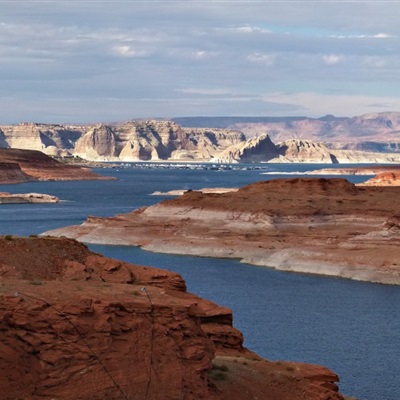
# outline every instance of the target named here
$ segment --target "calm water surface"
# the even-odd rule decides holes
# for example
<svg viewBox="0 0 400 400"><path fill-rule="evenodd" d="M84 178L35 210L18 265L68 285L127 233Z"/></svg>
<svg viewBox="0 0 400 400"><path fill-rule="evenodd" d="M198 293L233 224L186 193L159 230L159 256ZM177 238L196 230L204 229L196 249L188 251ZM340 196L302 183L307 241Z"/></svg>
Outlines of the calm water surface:
<svg viewBox="0 0 400 400"><path fill-rule="evenodd" d="M323 364L341 375L341 392L367 400L400 400L400 319L398 315L400 300L400 287L357 282L345 280L286 273L242 264L234 260L201 258L158 254L143 251L137 248L91 245L92 249L109 256L145 265L151 265L177 271L183 276L187 283L189 291L233 309L235 326L244 333L246 346L268 359L276 360L283 359ZM193 189L204 187L239 186L260 180L281 177L280 172L308 170L322 166L298 165L270 165L271 171L276 171L277 175L260 175L260 171L151 170L101 170L102 173L118 177L119 181L65 182L45 182L14 185L1 185L0 190L15 193L40 192L55 195L66 201L56 204L30 205L1 205L0 210L0 234L30 235L40 233L49 229L82 222L88 215L108 216L129 211L140 206L153 204L166 197L150 196L152 192L184 188ZM352 181L363 181L366 177L351 177Z"/></svg>

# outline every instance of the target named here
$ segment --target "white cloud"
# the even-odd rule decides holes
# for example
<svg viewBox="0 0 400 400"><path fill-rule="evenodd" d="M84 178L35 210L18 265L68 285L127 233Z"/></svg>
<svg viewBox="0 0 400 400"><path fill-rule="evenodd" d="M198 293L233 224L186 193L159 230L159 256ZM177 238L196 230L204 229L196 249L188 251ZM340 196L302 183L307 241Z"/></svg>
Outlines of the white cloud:
<svg viewBox="0 0 400 400"><path fill-rule="evenodd" d="M323 55L322 58L325 63L329 65L334 65L339 63L343 61L344 59L344 57L340 55L332 54L326 54L328 55Z"/></svg>
<svg viewBox="0 0 400 400"><path fill-rule="evenodd" d="M271 33L271 31L267 29L258 27L256 26L248 25L245 25L234 28L231 29L233 30L242 33Z"/></svg>
<svg viewBox="0 0 400 400"><path fill-rule="evenodd" d="M340 34L336 35L330 35L330 37L340 39L367 39L371 38L380 39L386 39L393 38L397 37L397 36L385 33L379 33L375 34L350 34L344 35Z"/></svg>
<svg viewBox="0 0 400 400"><path fill-rule="evenodd" d="M111 49L113 49L114 53L122 57L134 58L135 57L144 57L148 55L148 52L144 50L136 50L130 46L128 45L121 45L119 46L115 46Z"/></svg>
<svg viewBox="0 0 400 400"><path fill-rule="evenodd" d="M248 61L255 63L261 63L265 65L269 66L273 65L276 59L277 55L275 54L254 53L253 53L251 54L250 54L246 57Z"/></svg>

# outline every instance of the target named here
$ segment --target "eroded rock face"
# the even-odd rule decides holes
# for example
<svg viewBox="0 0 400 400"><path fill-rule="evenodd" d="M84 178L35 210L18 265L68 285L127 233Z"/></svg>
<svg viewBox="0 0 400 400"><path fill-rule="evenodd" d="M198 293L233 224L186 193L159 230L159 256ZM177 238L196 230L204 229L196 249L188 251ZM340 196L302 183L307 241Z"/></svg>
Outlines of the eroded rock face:
<svg viewBox="0 0 400 400"><path fill-rule="evenodd" d="M393 171L381 172L379 173L373 178L363 183L364 186L400 186L400 172L399 170L395 170Z"/></svg>
<svg viewBox="0 0 400 400"><path fill-rule="evenodd" d="M357 151L360 138L355 134L352 144L330 143L332 138L340 137L345 119L333 118L324 119L286 118L284 122L270 122L266 125L261 123L240 125L249 135L247 141L244 133L236 129L208 128L183 128L173 121L157 120L141 120L110 124L99 124L87 126L53 125L26 123L0 127L0 147L30 149L41 151L48 155L61 157L74 155L89 161L155 161L159 160L180 161L245 162L270 162L371 163L375 162L384 163L400 162L400 154L396 151L399 147L392 137L386 146L377 147L383 152ZM392 121L392 127L397 126L392 118L379 116L375 118L364 116L348 126L361 126L370 136L374 131L368 131L368 124L381 126L382 121ZM270 139L276 140L288 139L276 145ZM320 142L329 143L329 148Z"/></svg>
<svg viewBox="0 0 400 400"><path fill-rule="evenodd" d="M299 162L322 163L333 163L337 162L337 160L326 146L320 143L314 142L309 140L291 139L279 144L278 147L279 152L282 157L290 162Z"/></svg>
<svg viewBox="0 0 400 400"><path fill-rule="evenodd" d="M23 172L20 167L18 163L14 162L0 162L0 184L16 183L20 183L27 182L33 180L33 178Z"/></svg>
<svg viewBox="0 0 400 400"><path fill-rule="evenodd" d="M313 273L344 277L353 279L393 284L400 284L400 236L398 230L391 230L384 224L394 215L398 215L397 199L400 194L400 187L366 187L356 186L343 179L301 178L264 181L245 186L234 192L220 194L191 191L176 199L164 201L156 205L111 218L90 218L80 226L62 228L48 233L54 235L63 235L87 242L109 244L138 245L149 251L207 256L240 258L245 262L289 271Z"/></svg>
<svg viewBox="0 0 400 400"><path fill-rule="evenodd" d="M110 178L99 175L86 168L82 168L75 166L62 164L39 151L15 149L6 149L0 148L0 183L16 183L39 180L93 180L110 179Z"/></svg>
<svg viewBox="0 0 400 400"><path fill-rule="evenodd" d="M176 123L169 121L162 121L150 120L148 121L132 121L114 126L100 125L86 132L76 144L74 154L89 160L137 161L162 160L172 159L179 160L208 160L214 155L231 145L246 140L241 132L213 129L183 129Z"/></svg>
<svg viewBox="0 0 400 400"><path fill-rule="evenodd" d="M228 163L247 162L267 162L280 156L277 148L267 135L261 135L261 136L230 146L219 156L210 161Z"/></svg>
<svg viewBox="0 0 400 400"><path fill-rule="evenodd" d="M98 399L202 399L229 400L234 392L236 400L251 400L258 393L271 393L271 400L300 400L308 393L307 400L343 400L335 383L339 378L324 367L292 363L269 363L243 348L242 334L233 327L231 311L186 292L185 283L179 275L172 272L140 266L106 258L91 252L83 245L69 239L11 238L0 239L0 374L1 399ZM212 360L232 365L231 370L225 369L225 380L230 383L227 388L213 373ZM249 386L243 382L253 375ZM277 385L276 378L277 374L281 377Z"/></svg>

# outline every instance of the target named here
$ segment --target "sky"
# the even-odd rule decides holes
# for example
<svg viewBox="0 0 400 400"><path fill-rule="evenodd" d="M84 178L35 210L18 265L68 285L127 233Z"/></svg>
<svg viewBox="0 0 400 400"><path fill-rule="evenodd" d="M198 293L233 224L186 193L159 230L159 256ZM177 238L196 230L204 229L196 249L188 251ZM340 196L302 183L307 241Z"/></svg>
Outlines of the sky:
<svg viewBox="0 0 400 400"><path fill-rule="evenodd" d="M85 123L121 121L142 118L167 118L189 116L297 116L320 117L327 114L338 116L353 116L373 112L400 111L400 1L282 0L275 1L201 0L124 1L120 0L52 0L0 1L0 125L27 122L60 123Z"/></svg>

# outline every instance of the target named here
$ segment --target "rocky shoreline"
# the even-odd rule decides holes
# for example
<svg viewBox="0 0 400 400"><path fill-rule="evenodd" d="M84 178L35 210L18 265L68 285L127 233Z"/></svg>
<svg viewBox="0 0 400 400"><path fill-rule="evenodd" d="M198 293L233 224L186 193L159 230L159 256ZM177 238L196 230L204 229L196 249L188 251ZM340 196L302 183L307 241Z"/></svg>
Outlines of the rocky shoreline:
<svg viewBox="0 0 400 400"><path fill-rule="evenodd" d="M115 179L105 176L103 176L93 172L89 169L72 165L68 165L59 162L39 151L3 148L0 148L0 184L13 184L34 181L56 181L79 180L104 180Z"/></svg>
<svg viewBox="0 0 400 400"><path fill-rule="evenodd" d="M35 193L17 194L11 194L7 192L0 192L0 204L22 204L45 203L57 203L61 200L58 197L46 194Z"/></svg>
<svg viewBox="0 0 400 400"><path fill-rule="evenodd" d="M201 256L236 258L248 263L287 271L325 275L389 284L400 284L400 220L396 200L400 194L400 187L358 187L343 179L300 178L264 181L249 185L234 192L218 194L214 193L209 194L193 191L186 192L179 198L164 201L156 205L109 218L90 217L83 224L49 231L45 235L64 236L71 237L83 242L92 243L139 246L150 251Z"/></svg>
<svg viewBox="0 0 400 400"><path fill-rule="evenodd" d="M232 324L232 311L187 292L185 283L178 274L160 269L139 266L107 258L89 251L85 245L69 239L6 237L0 238L0 383L2 400L21 399L41 400L46 398L90 400L97 399L134 399L160 400L165 398L188 400L248 400L265 398L265 392L270 400L344 400L336 384L338 376L325 367L294 362L269 362L243 347L243 336Z"/></svg>

